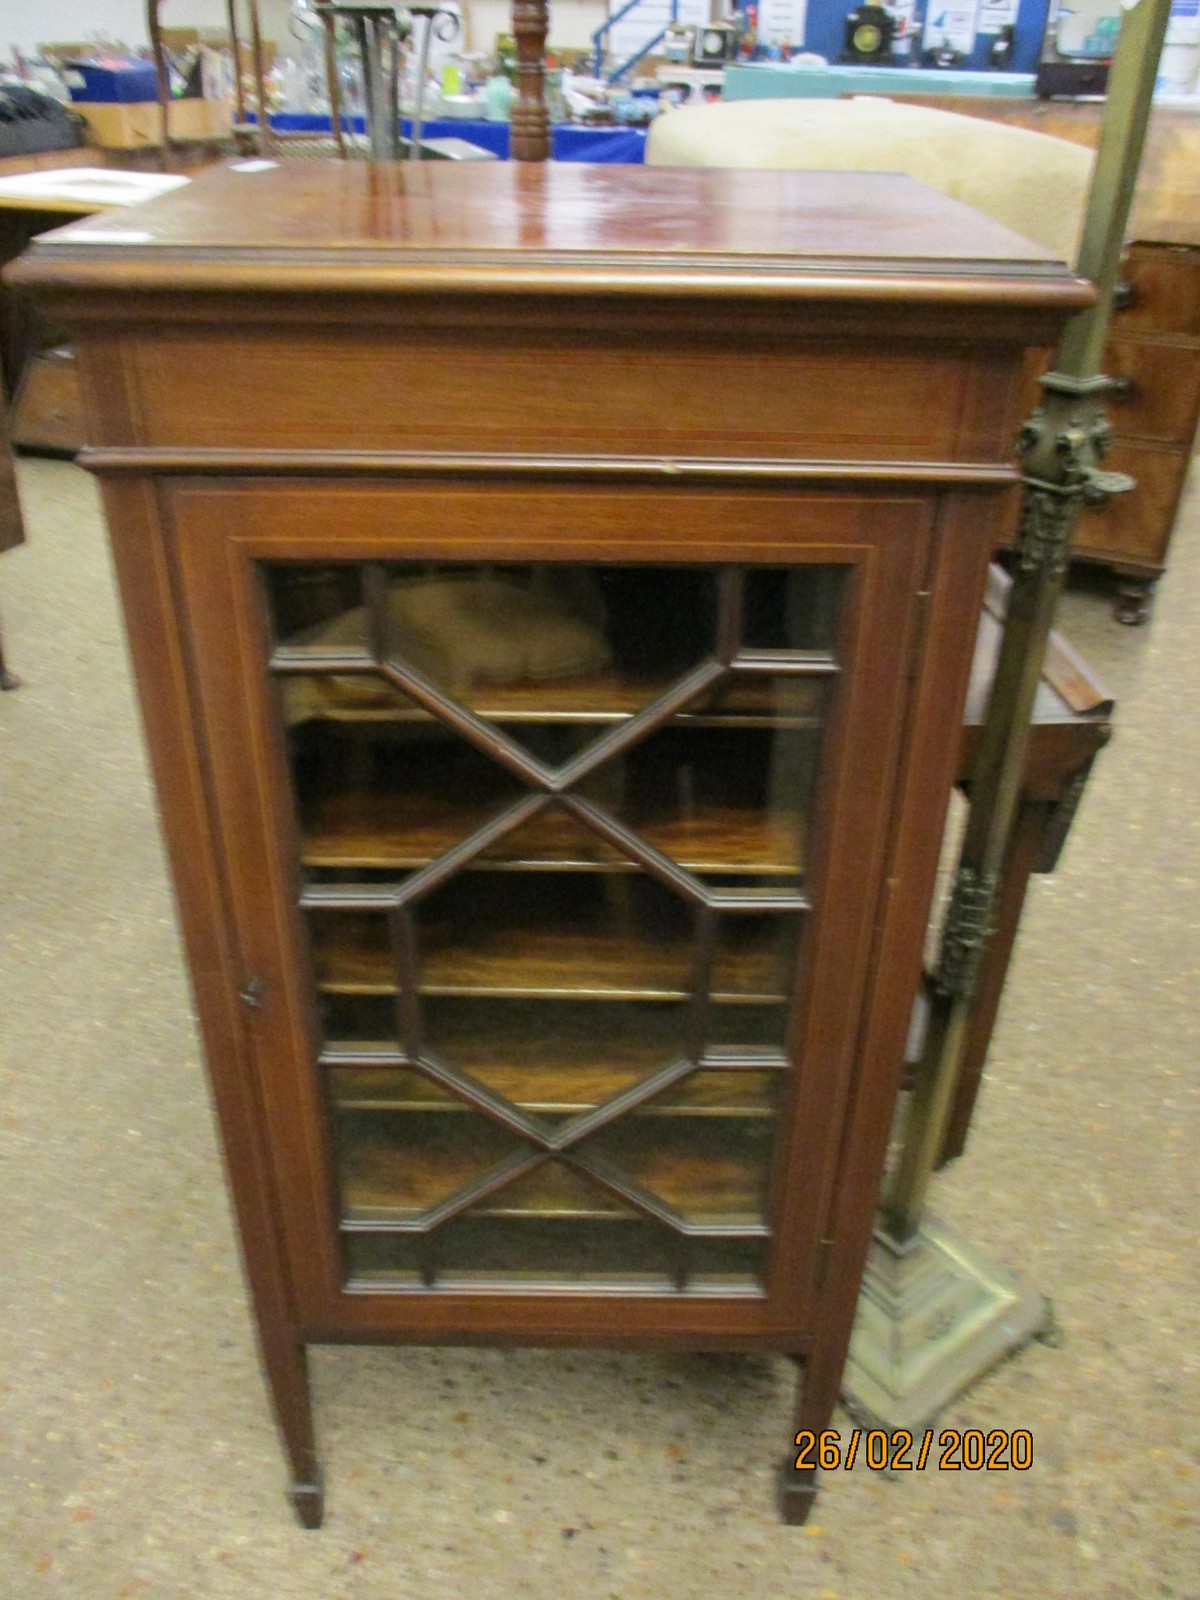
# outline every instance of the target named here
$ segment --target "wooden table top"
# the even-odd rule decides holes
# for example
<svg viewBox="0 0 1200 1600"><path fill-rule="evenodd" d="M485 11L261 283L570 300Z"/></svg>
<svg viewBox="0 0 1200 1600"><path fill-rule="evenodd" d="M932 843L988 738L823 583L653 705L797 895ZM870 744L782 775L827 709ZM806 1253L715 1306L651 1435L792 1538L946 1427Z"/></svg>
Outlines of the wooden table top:
<svg viewBox="0 0 1200 1600"><path fill-rule="evenodd" d="M909 178L893 174L669 169L572 164L294 163L268 167L234 162L204 174L187 188L124 213L110 212L40 238L17 272L20 281L94 287L139 281L141 287L301 288L296 273L324 276L323 287L568 292L584 287L600 292L743 293L848 298L925 297L1063 307L1087 303L1092 291L1042 248Z"/></svg>

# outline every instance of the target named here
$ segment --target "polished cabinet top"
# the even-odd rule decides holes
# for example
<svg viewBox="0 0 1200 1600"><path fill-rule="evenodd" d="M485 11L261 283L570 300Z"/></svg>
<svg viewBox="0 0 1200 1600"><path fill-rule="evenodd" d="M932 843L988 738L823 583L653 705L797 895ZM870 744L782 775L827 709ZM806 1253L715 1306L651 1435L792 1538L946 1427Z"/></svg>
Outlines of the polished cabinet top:
<svg viewBox="0 0 1200 1600"><path fill-rule="evenodd" d="M673 169L582 165L298 162L273 166L235 161L154 202L84 220L42 238L16 272L19 281L63 288L306 289L364 291L625 292L686 294L752 294L804 298L890 298L901 292L921 298L1066 306L1086 303L1090 289L1041 248L955 201L897 174Z"/></svg>

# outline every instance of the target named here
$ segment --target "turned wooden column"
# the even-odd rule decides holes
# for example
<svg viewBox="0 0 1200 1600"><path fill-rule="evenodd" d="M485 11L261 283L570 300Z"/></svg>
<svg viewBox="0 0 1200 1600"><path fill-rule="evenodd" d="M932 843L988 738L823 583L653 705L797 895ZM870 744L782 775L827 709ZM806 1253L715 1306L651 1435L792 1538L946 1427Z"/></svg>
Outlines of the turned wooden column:
<svg viewBox="0 0 1200 1600"><path fill-rule="evenodd" d="M544 95L544 60L549 18L547 0L512 0L512 27L517 53L517 98L513 105L511 117L510 154L514 160L545 162L550 156L549 122Z"/></svg>

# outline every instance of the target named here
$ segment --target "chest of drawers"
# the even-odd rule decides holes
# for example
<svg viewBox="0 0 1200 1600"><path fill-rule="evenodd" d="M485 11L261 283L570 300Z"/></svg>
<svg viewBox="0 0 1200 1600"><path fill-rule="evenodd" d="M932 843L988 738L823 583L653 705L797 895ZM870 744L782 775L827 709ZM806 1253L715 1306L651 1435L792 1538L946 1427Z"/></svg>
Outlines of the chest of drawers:
<svg viewBox="0 0 1200 1600"><path fill-rule="evenodd" d="M1145 619L1155 583L1163 571L1200 421L1200 245L1141 242L1129 246L1105 354L1105 371L1119 386L1105 401L1114 434L1105 465L1134 477L1134 491L1084 504L1073 539L1073 555L1110 566L1121 580L1116 614L1131 624Z"/></svg>

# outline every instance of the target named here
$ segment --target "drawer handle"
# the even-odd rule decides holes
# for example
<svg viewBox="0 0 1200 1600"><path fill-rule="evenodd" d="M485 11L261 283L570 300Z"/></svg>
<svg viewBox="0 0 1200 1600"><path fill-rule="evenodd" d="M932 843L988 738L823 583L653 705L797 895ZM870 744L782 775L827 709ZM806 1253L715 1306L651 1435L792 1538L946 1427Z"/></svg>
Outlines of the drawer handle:
<svg viewBox="0 0 1200 1600"><path fill-rule="evenodd" d="M1113 292L1113 307L1117 310L1124 310L1133 307L1139 299L1138 289L1134 283L1128 280L1119 280L1115 286Z"/></svg>

